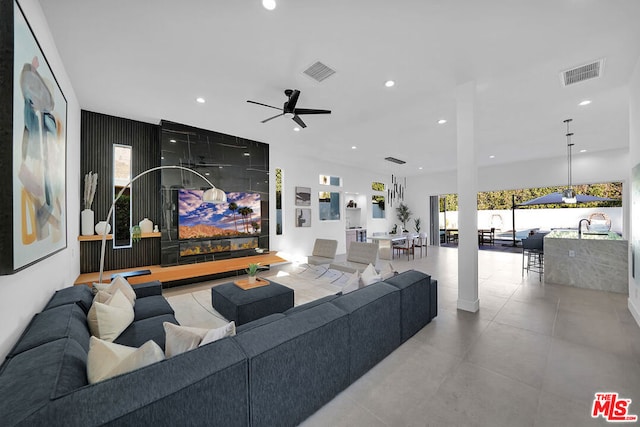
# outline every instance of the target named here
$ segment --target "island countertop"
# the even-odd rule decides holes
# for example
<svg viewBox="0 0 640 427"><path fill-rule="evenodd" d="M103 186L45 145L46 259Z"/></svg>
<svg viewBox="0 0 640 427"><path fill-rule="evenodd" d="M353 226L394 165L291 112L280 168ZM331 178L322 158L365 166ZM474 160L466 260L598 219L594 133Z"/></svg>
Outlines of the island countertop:
<svg viewBox="0 0 640 427"><path fill-rule="evenodd" d="M621 236L617 233L609 231L610 232L583 232L581 238L579 235L577 230L553 230L544 237L547 238L577 239L607 240L623 240Z"/></svg>
<svg viewBox="0 0 640 427"><path fill-rule="evenodd" d="M597 234L586 232L579 238L577 230L555 230L545 236L544 241L544 272L545 282L619 293L628 293L628 241L613 232Z"/></svg>

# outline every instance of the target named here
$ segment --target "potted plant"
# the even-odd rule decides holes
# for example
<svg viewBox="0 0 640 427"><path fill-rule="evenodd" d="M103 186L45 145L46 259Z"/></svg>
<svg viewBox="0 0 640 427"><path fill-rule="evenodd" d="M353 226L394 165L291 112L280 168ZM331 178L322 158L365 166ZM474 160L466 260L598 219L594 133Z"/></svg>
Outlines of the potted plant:
<svg viewBox="0 0 640 427"><path fill-rule="evenodd" d="M248 275L248 282L251 283L255 283L258 270L259 266L259 263L250 263L247 269L245 270Z"/></svg>
<svg viewBox="0 0 640 427"><path fill-rule="evenodd" d="M414 221L414 227L416 232L419 233L420 233L421 225L421 219L419 218L415 218Z"/></svg>
<svg viewBox="0 0 640 427"><path fill-rule="evenodd" d="M407 232L406 226L406 222L410 219L412 214L410 210L406 204L402 203L400 203L400 204L396 209L397 217L400 222L402 222L403 226L403 232Z"/></svg>

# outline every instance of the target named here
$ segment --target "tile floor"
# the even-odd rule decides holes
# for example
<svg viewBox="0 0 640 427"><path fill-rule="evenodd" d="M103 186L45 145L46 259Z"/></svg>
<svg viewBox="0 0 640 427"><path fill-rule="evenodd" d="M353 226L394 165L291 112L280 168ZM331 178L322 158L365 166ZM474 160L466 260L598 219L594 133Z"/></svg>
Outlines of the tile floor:
<svg viewBox="0 0 640 427"><path fill-rule="evenodd" d="M632 400L629 413L640 415L640 329L627 309L627 297L621 295L541 283L537 274L522 277L520 254L479 251L479 312L471 313L457 310L457 249L429 247L429 255L421 259L392 261L396 270L403 271L411 268L426 272L438 280L439 314L433 321L384 360L304 422L303 426L582 426L608 424L601 418L592 420L590 413L595 391L612 391ZM164 293L191 291L190 286Z"/></svg>

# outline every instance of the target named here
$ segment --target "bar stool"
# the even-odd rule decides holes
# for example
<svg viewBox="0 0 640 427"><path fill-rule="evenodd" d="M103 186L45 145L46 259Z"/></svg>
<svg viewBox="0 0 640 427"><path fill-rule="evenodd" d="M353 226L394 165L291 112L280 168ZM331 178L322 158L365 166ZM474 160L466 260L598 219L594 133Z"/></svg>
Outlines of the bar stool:
<svg viewBox="0 0 640 427"><path fill-rule="evenodd" d="M522 269L522 274L524 277L524 271L530 272L531 271L538 273L540 281L544 271L544 237L546 233L536 233L522 240L523 254Z"/></svg>

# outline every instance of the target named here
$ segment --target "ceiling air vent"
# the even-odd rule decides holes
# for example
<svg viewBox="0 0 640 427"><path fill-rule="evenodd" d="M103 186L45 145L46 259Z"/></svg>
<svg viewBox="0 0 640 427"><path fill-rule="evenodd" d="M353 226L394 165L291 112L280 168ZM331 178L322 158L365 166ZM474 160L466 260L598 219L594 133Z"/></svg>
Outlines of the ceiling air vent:
<svg viewBox="0 0 640 427"><path fill-rule="evenodd" d="M317 61L303 72L303 73L317 81L321 82L332 75L335 74L335 70L332 69L319 61Z"/></svg>
<svg viewBox="0 0 640 427"><path fill-rule="evenodd" d="M393 163L400 164L404 164L407 162L393 157L387 157L384 159Z"/></svg>
<svg viewBox="0 0 640 427"><path fill-rule="evenodd" d="M566 86L577 83L594 78L600 77L602 73L604 64L604 59L600 59L600 60L563 71L561 77L563 85Z"/></svg>

